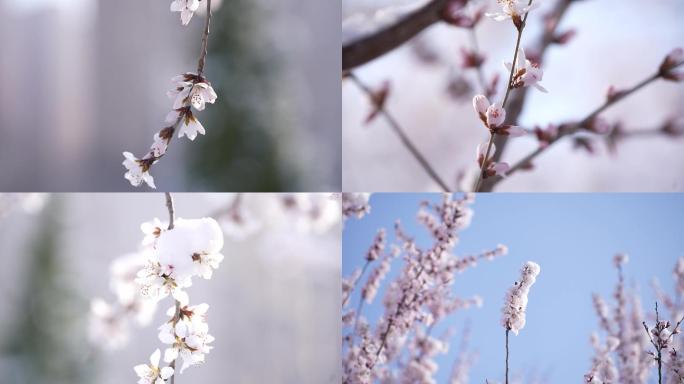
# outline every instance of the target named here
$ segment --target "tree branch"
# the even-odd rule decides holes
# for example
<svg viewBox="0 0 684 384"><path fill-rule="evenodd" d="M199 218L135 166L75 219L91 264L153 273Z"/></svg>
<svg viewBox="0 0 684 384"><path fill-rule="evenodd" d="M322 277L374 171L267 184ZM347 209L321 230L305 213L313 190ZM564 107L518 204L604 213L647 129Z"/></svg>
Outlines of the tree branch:
<svg viewBox="0 0 684 384"><path fill-rule="evenodd" d="M503 100L501 106L504 110L512 88L513 78L516 71L516 64L519 52L521 39L529 13L530 11L526 12L519 26L516 22L517 32L517 36L512 63L507 84L506 92ZM482 182L485 178L485 174L488 163L489 156L495 139L497 135L492 131L490 131L490 136L488 144L477 180L473 191L478 192ZM528 7L531 6L533 0L529 0Z"/></svg>
<svg viewBox="0 0 684 384"><path fill-rule="evenodd" d="M554 16L555 23L548 28L547 27L536 45L535 49L538 54L540 62L543 61L543 57L549 47L553 42L554 37L561 20L574 0L559 0L550 14ZM528 89L527 87L522 87L511 96L506 113L508 124L515 124L518 120L526 100ZM492 162L499 162L504 152L509 136L497 135L494 141L497 151L492 158ZM479 191L486 192L492 191L494 186L500 178L496 177L491 177L483 181Z"/></svg>
<svg viewBox="0 0 684 384"><path fill-rule="evenodd" d="M200 56L198 62L198 67L197 73L200 79L203 75L206 59L208 52L208 39L210 31L210 24L212 15L211 8L211 0L207 0L207 15L203 32L202 39L202 46Z"/></svg>
<svg viewBox="0 0 684 384"><path fill-rule="evenodd" d="M444 8L451 0L432 0L421 8L408 14L396 23L380 30L370 35L362 37L342 46L342 70L347 71L371 61L400 46L428 27L442 19L442 12Z"/></svg>
<svg viewBox="0 0 684 384"><path fill-rule="evenodd" d="M538 148L511 167L508 173L509 176L521 169L529 165L533 159L534 159L554 144L564 137L575 133L583 129L595 118L601 113L617 102L622 100L661 77L660 73L658 72L643 80L631 88L622 92L616 97L608 99L600 106L594 110L579 122L562 127L557 136L549 142L547 146ZM497 176L491 183L492 188L503 179Z"/></svg>
<svg viewBox="0 0 684 384"><path fill-rule="evenodd" d="M402 143L419 163L432 179L436 183L437 183L444 192L449 192L450 188L447 185L413 143L398 123L396 119L388 112L384 106L380 105L376 105L380 112L385 118L394 132L398 136ZM371 100L374 92L354 74L349 71L348 76Z"/></svg>

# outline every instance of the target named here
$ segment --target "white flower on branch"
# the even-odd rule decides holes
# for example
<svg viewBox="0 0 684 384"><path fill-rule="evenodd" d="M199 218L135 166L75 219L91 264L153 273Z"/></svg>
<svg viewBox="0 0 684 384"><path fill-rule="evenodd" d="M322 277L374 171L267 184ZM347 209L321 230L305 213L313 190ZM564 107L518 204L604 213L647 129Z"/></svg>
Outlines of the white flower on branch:
<svg viewBox="0 0 684 384"><path fill-rule="evenodd" d="M540 271L540 266L536 263L529 261L522 267L520 281L516 281L507 293L503 309L502 324L504 328L511 331L517 335L521 329L525 326L526 318L526 309L528 301L529 288L534 284Z"/></svg>
<svg viewBox="0 0 684 384"><path fill-rule="evenodd" d="M169 7L172 12L181 12L181 20L183 25L188 25L192 18L194 14L198 9L200 4L200 0L174 0Z"/></svg>
<svg viewBox="0 0 684 384"><path fill-rule="evenodd" d="M185 136L192 141L195 139L198 133L204 135L206 132L204 128L200 122L195 117L188 108L183 114L181 123L180 128L178 131L178 138Z"/></svg>
<svg viewBox="0 0 684 384"><path fill-rule="evenodd" d="M199 111L203 111L207 103L216 103L217 95L211 85L202 78L192 73L186 73L172 78L175 88L167 93L169 97L174 99L173 109L177 110L183 107L190 105Z"/></svg>
<svg viewBox="0 0 684 384"><path fill-rule="evenodd" d="M144 224L140 227L146 236L143 242L152 246L147 266L138 273L138 281L143 287L143 294L160 299L173 293L179 288L189 287L192 283L190 277L197 276L209 279L224 257L220 252L223 246L223 236L220 226L213 218L191 219L184 219L180 218L175 221L173 229L162 229L158 220Z"/></svg>
<svg viewBox="0 0 684 384"><path fill-rule="evenodd" d="M163 129L154 135L153 139L153 143L151 147L150 146L150 151L153 157L158 158L164 155L173 136L175 129L172 125L172 127L167 127Z"/></svg>
<svg viewBox="0 0 684 384"><path fill-rule="evenodd" d="M150 357L150 365L144 364L135 366L134 369L139 378L138 384L162 384L173 375L174 369L170 367L159 368L160 355L160 351L158 348Z"/></svg>
<svg viewBox="0 0 684 384"><path fill-rule="evenodd" d="M205 303L194 306L188 306L187 296L179 300L178 311L175 306L170 308L167 313L172 319L164 324L159 329L159 338L162 343L172 345L164 352L164 360L169 363L175 360L180 356L183 360L180 373L190 366L202 363L205 359L205 355L209 353L213 347L208 344L214 341L214 337L208 334L208 325L206 321L209 305Z"/></svg>
<svg viewBox="0 0 684 384"><path fill-rule="evenodd" d="M505 136L518 137L527 134L527 131L521 127L503 124L506 117L506 111L497 103L491 104L485 95L476 95L473 99L473 106L483 124L494 134L507 135Z"/></svg>
<svg viewBox="0 0 684 384"><path fill-rule="evenodd" d="M497 21L503 21L508 19L512 19L515 25L520 29L523 15L530 11L538 6L537 2L532 4L526 0L497 0L497 1L501 7L501 11L499 12L485 13L485 16L492 18Z"/></svg>
<svg viewBox="0 0 684 384"><path fill-rule="evenodd" d="M156 160L155 158L151 157L140 159L136 158L131 152L123 152L125 159L123 163L122 163L127 170L124 176L133 186L139 186L144 182L152 188L156 188L153 177L150 175L149 170L151 166Z"/></svg>
<svg viewBox="0 0 684 384"><path fill-rule="evenodd" d="M521 48L518 53L516 60L516 64L511 86L513 88L517 88L527 86L532 86L542 92L547 93L548 91L538 83L542 80L543 72L538 63L533 63L529 60L526 57L523 49ZM508 71L512 71L513 67L512 63L506 62L503 64Z"/></svg>

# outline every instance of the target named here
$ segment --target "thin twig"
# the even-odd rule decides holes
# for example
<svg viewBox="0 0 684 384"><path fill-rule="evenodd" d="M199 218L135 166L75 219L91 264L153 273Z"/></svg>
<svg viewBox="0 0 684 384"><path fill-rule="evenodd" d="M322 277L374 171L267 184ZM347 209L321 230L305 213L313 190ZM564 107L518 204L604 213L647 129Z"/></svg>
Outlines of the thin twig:
<svg viewBox="0 0 684 384"><path fill-rule="evenodd" d="M436 183L437 183L444 192L449 192L450 188L447 185L413 143L398 123L396 119L390 114L384 106L374 106L379 108L380 112L385 118L394 132L398 136L402 143L419 163L432 179ZM365 84L353 73L349 71L348 76L368 97L372 99L373 91Z"/></svg>
<svg viewBox="0 0 684 384"><path fill-rule="evenodd" d="M206 59L208 52L208 39L210 31L210 24L212 15L211 8L211 0L207 0L207 14L204 28L202 38L202 46L200 56L198 63L198 68L197 73L200 79L203 75Z"/></svg>
<svg viewBox="0 0 684 384"><path fill-rule="evenodd" d="M529 13L529 11L525 13L525 14L520 25L516 25L517 31L518 31L513 58L505 95L501 105L501 108L505 110L506 103L508 99L510 92L512 89L513 78L516 70L516 63L519 52L521 39L523 31L524 30ZM474 191L478 193L482 182L485 177L486 168L488 164L489 157L494 141L495 136L494 132L490 131L490 136L484 158L482 162L480 171L476 182ZM531 6L533 0L529 0L528 7Z"/></svg>
<svg viewBox="0 0 684 384"><path fill-rule="evenodd" d="M505 335L505 351L506 349L505 358L505 383L508 384L509 368L509 335L510 329L506 328Z"/></svg>
<svg viewBox="0 0 684 384"><path fill-rule="evenodd" d="M172 230L174 227L175 214L174 203L171 193L167 192L165 193L166 201L166 205L169 215L169 219L168 230Z"/></svg>

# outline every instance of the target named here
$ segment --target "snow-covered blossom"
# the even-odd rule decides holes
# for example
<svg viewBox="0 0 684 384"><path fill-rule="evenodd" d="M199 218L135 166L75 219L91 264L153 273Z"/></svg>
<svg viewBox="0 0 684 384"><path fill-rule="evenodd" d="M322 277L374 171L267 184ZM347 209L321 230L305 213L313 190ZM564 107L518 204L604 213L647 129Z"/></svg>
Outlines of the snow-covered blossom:
<svg viewBox="0 0 684 384"><path fill-rule="evenodd" d="M138 384L162 384L173 375L174 371L173 367L166 367L160 368L159 365L161 353L158 348L150 357L150 364L143 364L135 366L134 369L139 378Z"/></svg>
<svg viewBox="0 0 684 384"><path fill-rule="evenodd" d="M524 50L521 48L518 52L515 69L513 69L512 63L506 61L504 65L508 71L514 70L514 74L511 85L512 88L517 88L527 86L532 86L542 92L547 93L548 91L538 83L542 80L543 72L538 63L533 63L526 58Z"/></svg>
<svg viewBox="0 0 684 384"><path fill-rule="evenodd" d="M200 5L200 0L174 0L169 7L172 12L180 12L181 16L181 20L183 25L188 25L192 18L194 14L198 9Z"/></svg>
<svg viewBox="0 0 684 384"><path fill-rule="evenodd" d="M537 7L538 3L529 4L528 0L497 0L497 1L501 7L501 11L499 12L485 13L485 16L492 18L497 21L501 21L509 19L512 19L518 29L522 29L522 18L524 14Z"/></svg>
<svg viewBox="0 0 684 384"><path fill-rule="evenodd" d="M139 186L144 182L152 188L156 188L153 177L150 175L149 170L151 166L156 160L156 159L152 157L140 159L136 158L131 152L123 152L125 159L122 163L127 170L124 176L133 186Z"/></svg>
<svg viewBox="0 0 684 384"><path fill-rule="evenodd" d="M212 348L209 344L214 341L214 337L208 334L207 313L209 305L205 303L194 306L188 306L187 297L188 296L179 298L178 311L175 306L168 309L167 315L172 316L171 320L163 324L159 329L159 338L162 343L171 345L165 350L164 357L164 361L169 363L181 357L183 361L180 369L180 373L190 366L202 363L205 359L205 355L209 353Z"/></svg>
<svg viewBox="0 0 684 384"><path fill-rule="evenodd" d="M511 331L517 335L521 329L525 326L526 318L526 309L528 301L529 288L534 284L540 271L540 266L536 263L529 261L522 267L520 280L515 282L513 287L510 288L506 296L503 309L502 324L504 328Z"/></svg>
<svg viewBox="0 0 684 384"><path fill-rule="evenodd" d="M684 49L680 48L676 48L669 53L665 58L661 64L659 69L659 73L664 79L674 81L680 81L684 80L684 71L676 71L677 68L684 64Z"/></svg>
<svg viewBox="0 0 684 384"><path fill-rule="evenodd" d="M191 276L200 276L208 280L224 257L220 252L223 246L223 236L220 226L213 218L191 219L177 218L172 229L161 229L159 220L141 225L141 229L145 235L144 243L150 244L152 248L147 265L138 272L138 281L142 286L142 293L148 296L160 299L172 294L178 289L188 287L192 284Z"/></svg>

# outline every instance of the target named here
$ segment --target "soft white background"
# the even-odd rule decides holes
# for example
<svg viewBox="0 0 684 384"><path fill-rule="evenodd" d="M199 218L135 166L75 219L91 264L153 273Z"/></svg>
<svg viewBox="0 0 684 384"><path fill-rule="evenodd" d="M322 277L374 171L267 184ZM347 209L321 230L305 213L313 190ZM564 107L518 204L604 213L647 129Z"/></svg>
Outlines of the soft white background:
<svg viewBox="0 0 684 384"><path fill-rule="evenodd" d="M521 125L528 126L581 118L602 103L607 86L629 87L653 73L669 50L684 44L684 28L680 15L684 14L684 3L678 0L658 0L646 2L635 0L577 1L563 19L560 30L575 27L578 33L568 46L550 48L546 56L543 84L549 91L547 95L532 90L520 121ZM463 170L475 171L475 147L487 137L468 100L461 105L445 96L449 65L432 66L419 62L408 44L358 69L355 74L375 87L388 78L393 85L387 106L444 179L454 187L457 173ZM684 139L645 138L627 140L619 147L617 157L609 156L602 145L598 157L572 150L571 141L565 140L538 158L535 172L517 174L499 185L498 191L680 191L684 189ZM343 188L352 191L433 191L437 188L381 118L367 126L362 124L370 108L367 98L349 81L343 85ZM684 83L658 82L612 108L602 116L623 121L626 129L643 129L653 127L669 117L681 113L684 102ZM514 29L511 24L484 20L477 30L481 48L488 56L484 71L489 75L498 72L504 78L503 61L510 61L515 41ZM459 46L470 44L466 30L437 24L418 36L446 62L456 66L460 61ZM386 20L388 12L376 12L386 5L417 5L424 1L403 1L343 0L343 18L357 30L362 20ZM542 0L540 8L531 13L523 38L522 47L538 37L541 16L552 4L552 0ZM536 147L536 139L523 138L508 146L503 160L514 163ZM496 8L495 0L484 0L492 10Z"/></svg>

